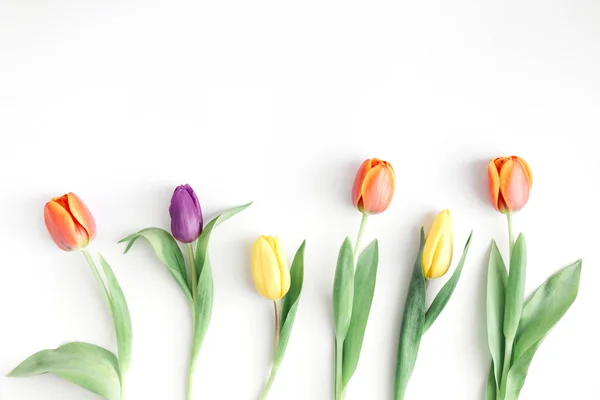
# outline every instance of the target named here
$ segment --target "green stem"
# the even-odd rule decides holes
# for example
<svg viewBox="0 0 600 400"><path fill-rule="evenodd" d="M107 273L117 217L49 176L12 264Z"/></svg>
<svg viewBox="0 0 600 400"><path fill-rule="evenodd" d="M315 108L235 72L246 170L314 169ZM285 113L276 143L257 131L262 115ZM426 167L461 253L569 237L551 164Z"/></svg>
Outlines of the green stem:
<svg viewBox="0 0 600 400"><path fill-rule="evenodd" d="M344 391L343 384L342 380L344 379L342 374L343 370L343 341L337 340L336 339L335 362L335 400L341 400Z"/></svg>
<svg viewBox="0 0 600 400"><path fill-rule="evenodd" d="M265 400L267 397L275 379L278 371L279 365L274 362L267 382L260 395L259 400ZM275 325L275 357L280 337L280 313L278 301L274 301Z"/></svg>
<svg viewBox="0 0 600 400"><path fill-rule="evenodd" d="M510 368L511 364L513 343L514 341L514 337L508 337L508 335L505 339L505 349L502 373L502 376L500 384L500 391L499 395L498 400L504 400L506 392L507 378ZM507 215L507 219L509 239L509 252L508 265L510 270L511 261L512 257L514 242L514 232L513 227L512 214L509 212Z"/></svg>
<svg viewBox="0 0 600 400"><path fill-rule="evenodd" d="M355 242L354 254L355 264L357 260L360 250L360 245L366 224L368 216L368 214L364 213L363 213L360 226L357 237L356 244Z"/></svg>
<svg viewBox="0 0 600 400"><path fill-rule="evenodd" d="M509 238L509 261L508 265L510 266L510 260L512 257L512 251L514 243L514 236L512 218L512 214L508 212L507 217L508 226Z"/></svg>
<svg viewBox="0 0 600 400"><path fill-rule="evenodd" d="M195 373L196 366L197 354L192 353L191 356L188 370L187 387L187 394L186 398L187 400L191 400L192 399L193 389L193 381Z"/></svg>
<svg viewBox="0 0 600 400"><path fill-rule="evenodd" d="M104 295L112 315L112 309L110 306L112 302L104 281L100 275L96 266L91 256L87 250L83 249L81 250L100 288Z"/></svg>
<svg viewBox="0 0 600 400"><path fill-rule="evenodd" d="M193 244L189 242L186 246L188 250L188 256L190 265L191 275L192 297L195 304L198 283L196 275L196 268L194 256L194 251Z"/></svg>

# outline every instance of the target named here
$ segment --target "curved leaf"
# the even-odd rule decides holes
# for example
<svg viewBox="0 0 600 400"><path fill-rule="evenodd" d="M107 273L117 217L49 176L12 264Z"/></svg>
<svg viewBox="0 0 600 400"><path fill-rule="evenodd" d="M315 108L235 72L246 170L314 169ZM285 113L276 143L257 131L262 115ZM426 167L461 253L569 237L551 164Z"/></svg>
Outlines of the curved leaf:
<svg viewBox="0 0 600 400"><path fill-rule="evenodd" d="M305 240L295 254L290 271L291 275L291 284L289 292L283 299L283 307L282 305L280 336L274 359L274 366L278 367L284 356L287 347L298 308L299 300L303 285L304 273L304 260Z"/></svg>
<svg viewBox="0 0 600 400"><path fill-rule="evenodd" d="M378 241L374 240L365 249L358 258L354 280L354 292L351 322L344 342L343 351L342 376L342 385L345 387L357 368L367 323L373 298L376 280L378 261Z"/></svg>
<svg viewBox="0 0 600 400"><path fill-rule="evenodd" d="M529 367L536 352L543 340L543 338L533 345L515 361L508 372L507 381L506 392L504 400L517 400L521 390L524 384Z"/></svg>
<svg viewBox="0 0 600 400"><path fill-rule="evenodd" d="M524 300L524 296L526 272L526 245L524 236L520 233L514 245L510 262L510 267L507 284L503 329L505 338L508 342L514 340L521 316Z"/></svg>
<svg viewBox="0 0 600 400"><path fill-rule="evenodd" d="M421 232L420 246L418 255L416 259L406 301L402 323L398 350L395 383L395 389L394 400L403 400L409 380L414 368L424 327L426 300L426 294L425 279L422 270L421 260L425 241L424 229L422 227Z"/></svg>
<svg viewBox="0 0 600 400"><path fill-rule="evenodd" d="M505 343L503 329L505 299L508 276L505 265L497 245L495 241L492 241L488 266L486 307L488 343L493 362L495 376L494 383L500 382L502 375L504 348Z"/></svg>
<svg viewBox="0 0 600 400"><path fill-rule="evenodd" d="M127 303L125 297L117 279L112 269L101 254L98 254L100 262L106 277L111 300L111 309L117 341L118 354L118 358L121 374L122 381L129 368L131 358L132 342L132 326L131 319Z"/></svg>
<svg viewBox="0 0 600 400"><path fill-rule="evenodd" d="M29 377L49 373L54 374L96 394L108 400L120 400L120 384L118 363L114 354L103 348L89 343L76 342L66 344L56 349L46 350L41 351L27 358L7 376L12 377Z"/></svg>
<svg viewBox="0 0 600 400"><path fill-rule="evenodd" d="M435 321L447 304L456 287L460 277L466 258L469 248L472 236L472 231L465 245L462 256L453 275L446 283L439 292L426 312L423 333L425 333Z"/></svg>
<svg viewBox="0 0 600 400"><path fill-rule="evenodd" d="M581 272L582 260L578 261L562 269L551 276L533 292L524 305L515 343L514 354L514 359L519 359L532 346L537 345L549 332L568 310L577 297Z"/></svg>
<svg viewBox="0 0 600 400"><path fill-rule="evenodd" d="M127 246L124 253L127 253L138 238L142 237L148 240L160 260L167 268L184 293L190 304L193 304L191 289L191 284L188 282L185 263L181 250L172 235L163 229L157 228L146 228L137 233L120 240L119 243L128 242Z"/></svg>
<svg viewBox="0 0 600 400"><path fill-rule="evenodd" d="M497 387L495 378L494 373L494 366L493 362L492 362L486 385L485 400L496 400L497 391Z"/></svg>
<svg viewBox="0 0 600 400"><path fill-rule="evenodd" d="M333 296L333 306L334 320L335 336L338 341L344 341L349 329L351 319L354 293L354 258L352 245L349 238L346 238L341 246L338 257L334 281Z"/></svg>

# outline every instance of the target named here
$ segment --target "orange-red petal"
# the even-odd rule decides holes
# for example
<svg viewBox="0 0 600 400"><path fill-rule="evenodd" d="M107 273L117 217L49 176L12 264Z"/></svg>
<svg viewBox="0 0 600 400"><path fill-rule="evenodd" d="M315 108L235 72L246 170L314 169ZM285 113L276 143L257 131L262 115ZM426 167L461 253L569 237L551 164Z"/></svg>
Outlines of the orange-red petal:
<svg viewBox="0 0 600 400"><path fill-rule="evenodd" d="M353 186L352 193L352 201L355 207L359 208L363 205L361 203L363 182L368 172L371 168L371 158L363 162L359 168L356 175Z"/></svg>
<svg viewBox="0 0 600 400"><path fill-rule="evenodd" d="M87 232L88 240L92 240L95 236L96 232L96 226L95 221L91 213L85 204L78 196L73 193L68 193L66 196L68 201L69 211L73 217L79 224Z"/></svg>
<svg viewBox="0 0 600 400"><path fill-rule="evenodd" d="M530 188L530 182L528 172L522 163L518 161L517 157L511 157L502 167L500 174L500 192L506 203L507 208L512 212L518 211L524 207L528 201Z"/></svg>
<svg viewBox="0 0 600 400"><path fill-rule="evenodd" d="M377 214L386 210L392 201L395 189L395 174L392 167L387 162L382 162L369 170L362 184L362 199L364 212L371 214Z"/></svg>
<svg viewBox="0 0 600 400"><path fill-rule="evenodd" d="M44 218L47 229L51 237L58 247L67 251L74 249L78 246L79 231L76 227L76 225L68 211L58 202L52 200L47 203L44 209Z"/></svg>
<svg viewBox="0 0 600 400"><path fill-rule="evenodd" d="M498 204L499 197L500 185L499 176L496 162L497 158L496 160L491 160L488 165L488 187L490 199L492 204L496 210L500 211Z"/></svg>

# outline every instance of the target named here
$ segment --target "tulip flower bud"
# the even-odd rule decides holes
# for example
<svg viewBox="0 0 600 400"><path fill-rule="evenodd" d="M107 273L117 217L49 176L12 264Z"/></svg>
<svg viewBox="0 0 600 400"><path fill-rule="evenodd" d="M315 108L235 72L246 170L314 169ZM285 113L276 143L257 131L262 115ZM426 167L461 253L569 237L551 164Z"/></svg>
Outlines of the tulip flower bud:
<svg viewBox="0 0 600 400"><path fill-rule="evenodd" d="M355 207L364 214L376 214L381 213L387 209L393 197L395 188L395 174L391 164L385 161L374 158L364 161L357 172L352 191L352 200Z"/></svg>
<svg viewBox="0 0 600 400"><path fill-rule="evenodd" d="M526 161L519 157L515 156L498 158L491 160L488 166L489 186L489 192L491 201L495 209L504 214L521 210L527 203L531 187L533 182L532 175L530 168Z"/></svg>
<svg viewBox="0 0 600 400"><path fill-rule="evenodd" d="M188 184L178 186L175 190L172 197L169 211L171 218L171 231L175 239L183 243L190 243L195 241L201 234L203 227L203 217L200 205L197 196L190 186Z"/></svg>
<svg viewBox="0 0 600 400"><path fill-rule="evenodd" d="M58 198L54 198L45 204L44 213L44 218L47 229L51 237L58 247L63 250L68 251L75 249L81 249L87 246L94 237L96 232L96 227L94 219L88 208L79 197L72 193L68 193Z"/></svg>
<svg viewBox="0 0 600 400"><path fill-rule="evenodd" d="M252 273L257 291L264 297L274 301L279 299L286 295L289 290L291 281L290 272L282 246L278 238L273 236L261 236L255 242L253 246L251 263L252 267Z"/></svg>
<svg viewBox="0 0 600 400"><path fill-rule="evenodd" d="M453 252L453 225L451 215L449 210L443 210L436 216L431 229L427 236L423 250L422 261L422 267L425 278L429 279L438 278L444 275L448 270L451 264Z"/></svg>

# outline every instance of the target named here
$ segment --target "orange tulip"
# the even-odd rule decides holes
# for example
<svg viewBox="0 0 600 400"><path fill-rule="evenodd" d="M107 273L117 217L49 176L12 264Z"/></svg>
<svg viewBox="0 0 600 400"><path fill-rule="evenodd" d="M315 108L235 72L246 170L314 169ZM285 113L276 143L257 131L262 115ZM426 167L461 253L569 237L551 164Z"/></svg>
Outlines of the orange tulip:
<svg viewBox="0 0 600 400"><path fill-rule="evenodd" d="M515 156L509 157L502 157L491 160L488 166L489 184L489 190L490 198L495 209L504 214L518 211L526 205L528 200L531 187L533 182L531 170L526 161L519 157Z"/></svg>
<svg viewBox="0 0 600 400"><path fill-rule="evenodd" d="M395 174L391 164L385 161L374 158L364 161L357 172L352 191L352 200L355 207L364 214L376 214L381 213L387 209L393 197L395 188Z"/></svg>
<svg viewBox="0 0 600 400"><path fill-rule="evenodd" d="M68 193L59 198L55 198L45 204L44 214L44 218L47 229L51 237L58 247L66 251L85 248L94 237L96 232L96 227L94 219L88 208L79 197L72 193Z"/></svg>

